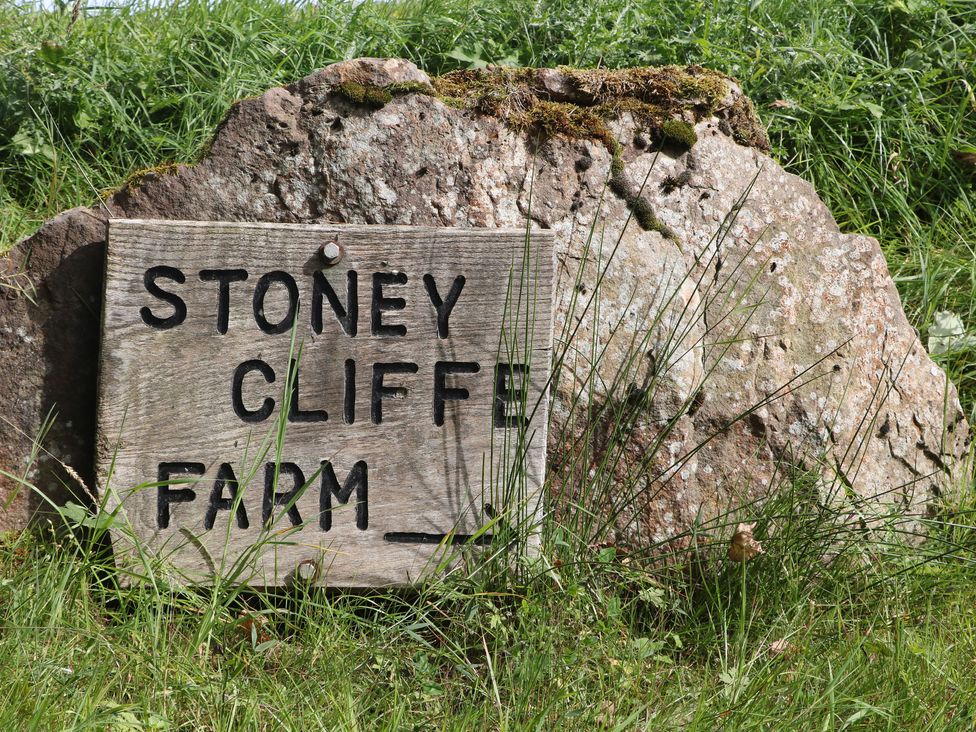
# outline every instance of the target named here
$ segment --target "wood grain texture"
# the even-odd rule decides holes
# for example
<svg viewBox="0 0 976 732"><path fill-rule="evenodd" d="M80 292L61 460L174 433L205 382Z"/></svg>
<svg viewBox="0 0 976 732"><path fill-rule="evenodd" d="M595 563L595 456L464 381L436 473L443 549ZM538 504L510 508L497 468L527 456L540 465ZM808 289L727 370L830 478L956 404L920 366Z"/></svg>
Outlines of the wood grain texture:
<svg viewBox="0 0 976 732"><path fill-rule="evenodd" d="M536 514L544 474L551 340L552 233L523 230L112 220L109 227L99 392L97 468L106 511L118 511L112 535L119 567L135 576L146 575L146 564L161 559L180 581L205 582L219 574L258 586L288 583L300 561L311 559L321 564L320 584L362 587L417 582L444 554L435 537L477 534L490 520L487 514L507 510L527 521ZM497 427L496 363L526 363L529 378L509 377L510 392L525 384L528 427ZM357 332L351 337L323 296L320 334L314 326L314 279L319 271L348 313L348 272L356 272ZM383 386L399 390L381 399L382 421L372 418L376 363L413 364L415 372L386 374ZM459 275L465 279L442 338L427 275L443 301ZM436 424L435 373L438 363L478 364L478 370L444 376L443 424ZM278 494L291 491L298 475L288 464L296 465L305 479L292 505L276 505L265 523L266 470ZM218 318L220 282L201 271L244 270L248 279L227 283L227 323ZM344 504L334 493L360 461L366 463L365 515L357 482ZM287 316L289 276L298 292L294 332L266 333L258 324L276 324ZM297 411L313 421L293 422L287 387L290 352L297 361ZM179 310L159 290L181 298L186 318L173 327L152 327L144 316L167 319ZM329 268L319 254L320 244L338 239L344 258ZM254 366L243 373L235 410L234 377L242 363L259 361L274 372L273 382ZM158 486L160 463L199 463L200 476L179 468ZM384 308L381 325L406 327L402 335L374 334L373 304ZM215 490L232 473L239 484L243 513L231 505L232 481ZM247 422L240 416L259 411L269 398L275 406L266 420ZM262 303L254 301L262 276L276 271ZM168 270L147 286L147 270L176 267L184 281ZM505 401L503 413L518 416L520 405ZM283 422L285 436L278 456L277 431ZM355 362L355 379L349 379L349 361ZM333 466L334 485L323 463Z"/></svg>

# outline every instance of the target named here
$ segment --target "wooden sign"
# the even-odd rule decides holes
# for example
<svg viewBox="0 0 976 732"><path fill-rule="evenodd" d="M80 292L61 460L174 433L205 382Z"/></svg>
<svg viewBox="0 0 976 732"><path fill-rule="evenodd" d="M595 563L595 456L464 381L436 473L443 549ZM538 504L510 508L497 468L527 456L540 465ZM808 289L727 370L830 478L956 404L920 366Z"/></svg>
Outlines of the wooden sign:
<svg viewBox="0 0 976 732"><path fill-rule="evenodd" d="M159 571L175 573L178 581L205 582L219 576L256 585L277 585L299 580L334 586L374 586L415 582L461 546L488 545L503 526L529 526L537 509L544 471L551 336L552 233L521 230L112 220L109 227L99 399L97 464L118 563L129 582Z"/></svg>

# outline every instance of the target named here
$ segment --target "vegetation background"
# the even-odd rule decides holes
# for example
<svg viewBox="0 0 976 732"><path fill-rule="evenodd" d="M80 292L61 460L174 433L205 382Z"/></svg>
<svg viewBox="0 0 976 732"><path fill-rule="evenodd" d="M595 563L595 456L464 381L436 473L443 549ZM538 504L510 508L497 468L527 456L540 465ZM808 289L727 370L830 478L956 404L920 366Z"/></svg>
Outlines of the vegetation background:
<svg viewBox="0 0 976 732"><path fill-rule="evenodd" d="M244 595L234 588L182 593L160 584L134 594L111 589L99 570L106 560L83 541L9 537L0 555L0 727L5 729L488 728L973 729L976 718L976 582L969 498L956 499L930 528L928 541L912 549L859 529L825 505L800 503L795 475L757 518L767 554L745 565L723 562L725 545L705 546L672 567L645 567L607 546L589 546L555 526L547 533L546 568L511 575L504 563L412 593L345 597L318 592ZM696 63L737 76L768 125L775 158L815 185L845 229L879 237L910 319L925 334L937 311L952 311L967 325L976 318L976 4L971 0L410 0L301 3L271 0L118 4L100 9L59 0L54 10L0 0L0 252L62 209L91 202L141 168L195 160L232 102L346 57L402 55L433 73L483 64L621 66ZM976 415L976 343L961 341L939 359L960 387L967 414ZM763 534L771 519L796 517L774 535Z"/></svg>

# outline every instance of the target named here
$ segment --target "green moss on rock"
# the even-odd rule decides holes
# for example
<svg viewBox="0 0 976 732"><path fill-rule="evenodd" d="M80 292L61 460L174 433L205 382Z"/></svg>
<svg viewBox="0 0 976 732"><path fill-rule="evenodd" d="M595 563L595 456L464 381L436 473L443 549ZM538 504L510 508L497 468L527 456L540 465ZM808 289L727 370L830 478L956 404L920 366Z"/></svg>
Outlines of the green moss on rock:
<svg viewBox="0 0 976 732"><path fill-rule="evenodd" d="M417 93L430 96L436 95L432 86L426 83L417 81L404 81L390 84L382 88L393 96Z"/></svg>
<svg viewBox="0 0 976 732"><path fill-rule="evenodd" d="M137 192L141 184L144 180L176 174L183 167L190 167L189 164L165 163L159 165L147 168L137 170L130 174L121 185L113 188L104 189L99 192L99 196L101 200L105 200L116 193L125 189L129 190L133 195Z"/></svg>
<svg viewBox="0 0 976 732"><path fill-rule="evenodd" d="M334 90L349 101L371 107L379 108L390 102L393 98L392 93L383 87L363 84L352 81L346 81L337 85Z"/></svg>
<svg viewBox="0 0 976 732"><path fill-rule="evenodd" d="M612 153L618 145L604 119L597 110L568 103L543 100L536 100L531 106L525 109L512 110L506 118L507 122L515 127L532 130L539 133L544 137L562 136L579 139L594 139L599 141Z"/></svg>
<svg viewBox="0 0 976 732"><path fill-rule="evenodd" d="M536 129L542 133L604 140L608 148L606 122L627 113L655 139L690 147L695 141L693 126L679 118L689 114L696 122L716 114L729 93L731 78L695 65L613 70L560 67L556 69L498 68L456 71L431 80L438 97L455 99L454 105L498 117L516 127ZM761 127L752 108L745 109L735 104L736 119L729 124L745 128L735 139L763 149L769 148L764 136L754 134Z"/></svg>
<svg viewBox="0 0 976 732"><path fill-rule="evenodd" d="M736 142L747 147L754 147L764 151L769 151L769 142L767 134L756 113L754 106L749 98L742 96L734 102L722 120L723 124L727 125L728 131Z"/></svg>
<svg viewBox="0 0 976 732"><path fill-rule="evenodd" d="M662 137L665 144L671 145L686 150L694 146L698 139L694 126L687 122L677 119L671 119L664 122L661 128Z"/></svg>
<svg viewBox="0 0 976 732"><path fill-rule="evenodd" d="M626 202L639 226L646 231L655 231L661 234L665 238L673 241L677 244L677 236L674 231L659 219L650 203L645 199L639 196L635 196Z"/></svg>
<svg viewBox="0 0 976 732"><path fill-rule="evenodd" d="M666 66L614 70L562 68L550 69L499 67L456 71L432 79L432 85L417 81L400 82L382 87L350 81L337 84L333 91L355 103L381 108L398 95L418 93L436 97L452 108L471 110L497 117L516 128L532 130L544 135L599 140L612 153L616 143L606 123L627 113L652 139L688 149L698 140L693 125L680 118L689 114L696 122L715 114L730 92L731 77L696 66ZM728 109L719 113L725 128L741 144L768 150L768 142L751 103L742 96Z"/></svg>
<svg viewBox="0 0 976 732"><path fill-rule="evenodd" d="M352 81L344 81L333 87L333 91L351 102L374 108L381 108L390 102L396 96L411 94L435 95L435 91L429 84L415 81L398 82L384 86L380 86Z"/></svg>
<svg viewBox="0 0 976 732"><path fill-rule="evenodd" d="M636 189L626 174L625 167L621 154L621 147L618 142L612 155L610 169L610 176L608 184L611 191L627 205L638 225L646 231L656 231L666 238L678 243L676 233L658 218L650 202L641 195L641 191Z"/></svg>

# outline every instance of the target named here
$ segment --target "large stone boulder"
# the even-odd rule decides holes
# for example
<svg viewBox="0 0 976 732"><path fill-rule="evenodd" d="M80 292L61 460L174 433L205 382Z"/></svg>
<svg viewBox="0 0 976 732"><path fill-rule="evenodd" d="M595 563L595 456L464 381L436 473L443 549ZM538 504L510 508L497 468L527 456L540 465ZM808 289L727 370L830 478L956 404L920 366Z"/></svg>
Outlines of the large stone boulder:
<svg viewBox="0 0 976 732"><path fill-rule="evenodd" d="M970 435L952 384L929 358L906 318L876 240L842 233L810 185L785 171L764 153L768 144L751 106L732 79L695 67L627 70L487 69L431 78L404 60L362 59L337 64L233 106L201 162L142 173L101 203L60 214L0 261L0 455L1 526L20 527L45 500L8 476L20 476L57 502L91 484L102 264L108 217L549 228L556 232L555 370L549 464L559 507L587 500L617 532L617 539L644 546L676 536L700 519L766 496L785 474L802 470L826 493L833 487L862 514L897 507L922 512L961 475Z"/></svg>

